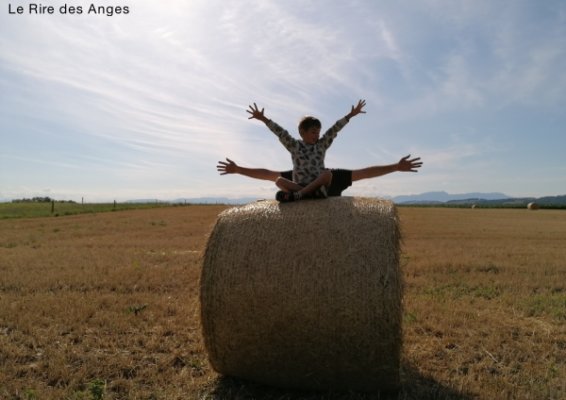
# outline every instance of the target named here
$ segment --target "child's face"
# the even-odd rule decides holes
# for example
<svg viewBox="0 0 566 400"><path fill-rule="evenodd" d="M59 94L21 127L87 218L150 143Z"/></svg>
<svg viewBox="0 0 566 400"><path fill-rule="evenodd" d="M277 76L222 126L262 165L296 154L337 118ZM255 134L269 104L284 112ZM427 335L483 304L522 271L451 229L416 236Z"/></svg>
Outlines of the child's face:
<svg viewBox="0 0 566 400"><path fill-rule="evenodd" d="M310 144L316 144L319 139L321 128L319 127L312 127L304 131L300 132L302 138L305 143Z"/></svg>

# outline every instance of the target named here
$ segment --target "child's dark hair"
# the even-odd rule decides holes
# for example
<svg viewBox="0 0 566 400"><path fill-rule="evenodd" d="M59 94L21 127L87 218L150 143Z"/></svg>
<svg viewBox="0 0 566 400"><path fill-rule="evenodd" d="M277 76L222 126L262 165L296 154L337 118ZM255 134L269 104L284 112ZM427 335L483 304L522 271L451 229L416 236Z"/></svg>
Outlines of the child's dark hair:
<svg viewBox="0 0 566 400"><path fill-rule="evenodd" d="M301 120L298 127L300 133L301 132L306 131L314 127L317 128L321 128L321 121L316 118L312 116L306 116L301 119Z"/></svg>

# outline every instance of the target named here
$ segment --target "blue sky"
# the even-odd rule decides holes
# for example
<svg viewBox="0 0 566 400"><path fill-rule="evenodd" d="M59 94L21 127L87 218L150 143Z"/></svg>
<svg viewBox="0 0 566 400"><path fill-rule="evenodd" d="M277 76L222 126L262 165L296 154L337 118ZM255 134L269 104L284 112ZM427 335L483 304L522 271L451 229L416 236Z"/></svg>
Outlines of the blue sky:
<svg viewBox="0 0 566 400"><path fill-rule="evenodd" d="M421 157L425 164L419 173L396 173L380 178L356 182L344 195L391 196L441 190L451 193L499 191L511 196L566 195L566 2L561 0L422 0L418 1L236 0L97 1L96 5L129 6L129 14L108 16L85 13L91 1L43 1L56 9L53 15L29 14L29 1L0 1L0 199L42 196L81 201L106 201L145 198L170 199L201 196L272 197L276 191L273 183L235 176L219 176L215 163L228 157L245 166L283 170L292 167L289 154L262 122L247 119L246 107L255 101L267 115L298 137L296 125L303 114L319 116L325 129L348 112L358 99L365 99L367 113L351 120L327 152L326 167L353 169L393 163L408 154ZM57 9L65 4L84 7L82 15L61 15ZM24 14L9 14L9 6L24 6Z"/></svg>

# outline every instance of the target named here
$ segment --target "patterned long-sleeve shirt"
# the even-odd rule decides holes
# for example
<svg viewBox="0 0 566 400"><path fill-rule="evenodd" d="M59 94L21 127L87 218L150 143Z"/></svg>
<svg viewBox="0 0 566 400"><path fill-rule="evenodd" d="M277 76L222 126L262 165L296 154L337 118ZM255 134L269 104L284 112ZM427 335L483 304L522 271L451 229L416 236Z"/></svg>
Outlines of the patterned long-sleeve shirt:
<svg viewBox="0 0 566 400"><path fill-rule="evenodd" d="M336 122L332 127L328 129L320 139L314 144L308 144L303 141L294 138L283 128L276 123L270 120L266 123L267 127L278 137L280 141L291 154L293 165L293 181L301 185L305 186L316 179L325 169L324 161L326 151L330 146L340 130L348 123L348 119L344 117Z"/></svg>

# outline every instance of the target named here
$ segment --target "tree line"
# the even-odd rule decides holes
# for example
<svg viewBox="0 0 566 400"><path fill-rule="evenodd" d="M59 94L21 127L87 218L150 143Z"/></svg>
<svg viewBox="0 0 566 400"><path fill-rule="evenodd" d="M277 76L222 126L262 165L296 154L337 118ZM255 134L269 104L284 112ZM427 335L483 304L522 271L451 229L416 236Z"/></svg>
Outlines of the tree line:
<svg viewBox="0 0 566 400"><path fill-rule="evenodd" d="M53 202L62 203L76 203L75 201L69 200L56 200L49 197L34 197L32 198L28 198L16 199L12 200L12 203L49 203Z"/></svg>

